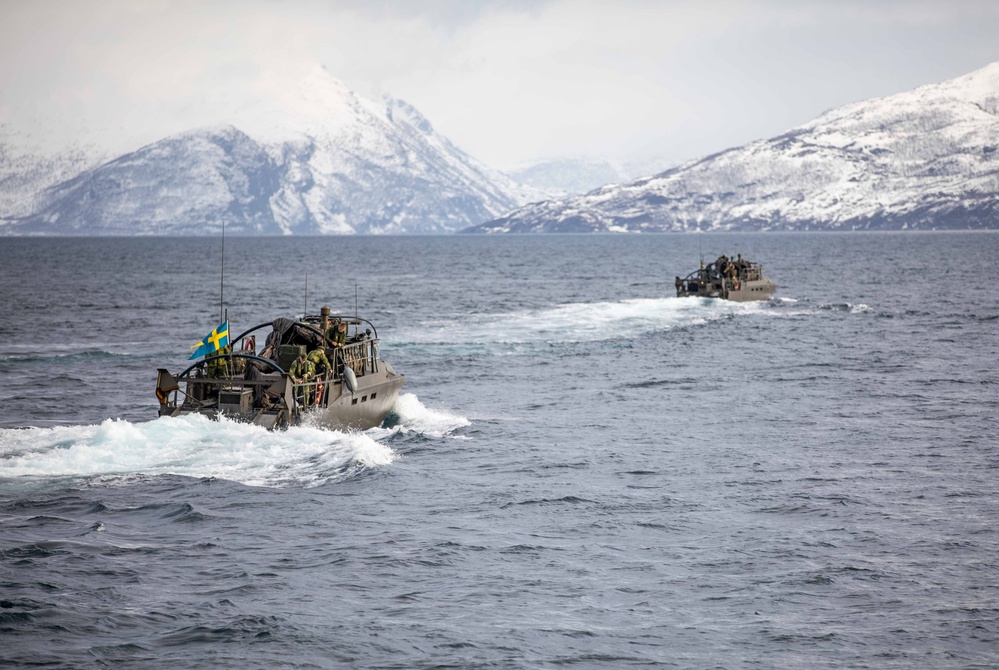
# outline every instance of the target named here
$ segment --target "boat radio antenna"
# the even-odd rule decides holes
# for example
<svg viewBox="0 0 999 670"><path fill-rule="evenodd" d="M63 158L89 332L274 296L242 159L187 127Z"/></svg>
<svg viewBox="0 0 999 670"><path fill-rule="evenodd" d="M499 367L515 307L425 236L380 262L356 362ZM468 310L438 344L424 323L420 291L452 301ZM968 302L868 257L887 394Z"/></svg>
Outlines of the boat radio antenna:
<svg viewBox="0 0 999 670"><path fill-rule="evenodd" d="M220 318L223 323L225 320L226 312L224 306L224 238L225 224L223 219L222 224L221 262L220 264L221 268L220 289Z"/></svg>
<svg viewBox="0 0 999 670"><path fill-rule="evenodd" d="M307 316L308 310L308 274L306 271L305 276L305 301L303 315L303 320Z"/></svg>
<svg viewBox="0 0 999 670"><path fill-rule="evenodd" d="M355 286L355 319L358 318L359 313L358 306L358 287L356 279L354 282Z"/></svg>
<svg viewBox="0 0 999 670"><path fill-rule="evenodd" d="M701 243L702 242L700 233L702 232L699 228L698 231L699 252L700 260L700 265L702 269L704 266L704 260L702 248Z"/></svg>

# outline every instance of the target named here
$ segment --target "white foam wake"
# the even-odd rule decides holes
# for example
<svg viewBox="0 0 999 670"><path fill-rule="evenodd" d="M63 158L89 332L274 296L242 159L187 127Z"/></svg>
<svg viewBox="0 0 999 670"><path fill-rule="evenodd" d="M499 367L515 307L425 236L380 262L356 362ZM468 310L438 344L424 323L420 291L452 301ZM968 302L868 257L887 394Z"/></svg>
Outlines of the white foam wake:
<svg viewBox="0 0 999 670"><path fill-rule="evenodd" d="M760 311L763 303L741 303L718 300L670 297L650 299L630 299L617 302L573 303L542 309L499 314L473 315L457 320L422 324L420 329L402 332L396 344L494 344L511 345L541 343L572 343L604 340L621 336L633 337L648 333L702 324L735 314Z"/></svg>
<svg viewBox="0 0 999 670"><path fill-rule="evenodd" d="M197 414L137 423L109 419L98 425L16 429L0 429L0 478L35 477L89 477L105 475L159 475L170 474L194 477L215 477L257 486L313 486L346 478L358 468L388 466L399 455L381 440L397 433L416 433L435 438L449 437L456 430L470 424L468 419L450 411L425 407L415 394L401 394L392 409L398 420L394 428L375 428L362 433L334 431L317 427L297 426L281 431L268 431L260 427L225 419L212 420Z"/></svg>
<svg viewBox="0 0 999 670"><path fill-rule="evenodd" d="M175 418L162 418L142 423L108 419L99 425L19 429L0 429L0 477L40 476L45 477L144 474L172 474L196 477L219 477L250 485L277 486L297 485L312 486L346 477L356 467L375 467L389 464L396 458L395 452L366 433L347 433L304 427L272 432L256 426L226 420L212 421L198 414Z"/></svg>

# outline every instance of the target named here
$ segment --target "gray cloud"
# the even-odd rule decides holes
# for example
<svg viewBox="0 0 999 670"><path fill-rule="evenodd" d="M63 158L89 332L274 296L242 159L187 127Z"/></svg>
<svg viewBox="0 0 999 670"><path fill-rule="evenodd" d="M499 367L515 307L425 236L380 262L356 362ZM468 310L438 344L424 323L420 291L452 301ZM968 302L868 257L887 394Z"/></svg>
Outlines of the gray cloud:
<svg viewBox="0 0 999 670"><path fill-rule="evenodd" d="M839 105L957 76L999 59L999 3L922 0L872 2L783 2L775 0L654 1L650 0L517 2L325 2L318 0L80 2L3 0L0 30L0 120L43 143L116 142L123 150L188 127L219 122L232 109L280 88L281 75L318 62L362 95L384 90L415 105L460 146L488 163L504 168L542 157L590 155L617 158L687 159L774 134Z"/></svg>

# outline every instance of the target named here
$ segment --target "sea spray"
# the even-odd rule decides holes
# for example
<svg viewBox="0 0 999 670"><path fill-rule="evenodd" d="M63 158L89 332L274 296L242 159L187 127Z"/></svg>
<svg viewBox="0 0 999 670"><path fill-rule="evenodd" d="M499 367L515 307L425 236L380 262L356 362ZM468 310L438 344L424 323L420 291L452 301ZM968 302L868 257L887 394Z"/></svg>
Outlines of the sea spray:
<svg viewBox="0 0 999 670"><path fill-rule="evenodd" d="M406 393L400 395L395 404L390 415L393 426L403 433L418 433L432 438L455 437L454 432L459 429L470 425L470 421L465 417L445 409L432 409L425 406L415 394Z"/></svg>

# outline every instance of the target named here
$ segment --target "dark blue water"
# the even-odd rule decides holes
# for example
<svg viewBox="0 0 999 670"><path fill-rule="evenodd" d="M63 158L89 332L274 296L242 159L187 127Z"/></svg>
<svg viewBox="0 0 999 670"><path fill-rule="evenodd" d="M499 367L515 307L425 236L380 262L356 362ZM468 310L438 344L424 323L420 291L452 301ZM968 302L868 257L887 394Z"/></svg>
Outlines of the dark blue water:
<svg viewBox="0 0 999 670"><path fill-rule="evenodd" d="M999 291L993 286L999 234L893 234L226 239L226 307L234 330L304 311L324 305L360 312L376 324L384 355L407 379L394 426L351 435L303 427L276 434L235 423L156 418L155 368L182 369L191 346L219 322L219 241L179 239L0 239L0 666L196 668L479 667L969 668L999 665L999 440ZM775 300L751 305L671 297L674 277L695 269L701 246L706 257L739 252L763 263L781 287Z"/></svg>

